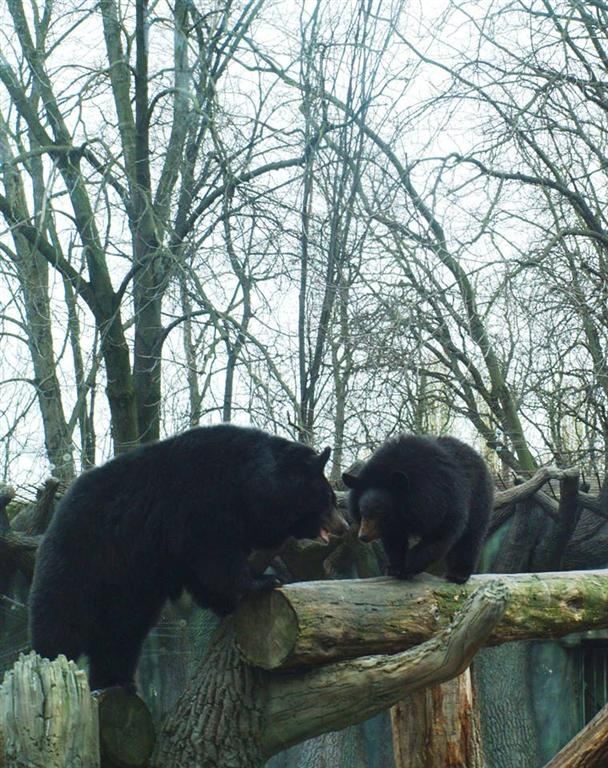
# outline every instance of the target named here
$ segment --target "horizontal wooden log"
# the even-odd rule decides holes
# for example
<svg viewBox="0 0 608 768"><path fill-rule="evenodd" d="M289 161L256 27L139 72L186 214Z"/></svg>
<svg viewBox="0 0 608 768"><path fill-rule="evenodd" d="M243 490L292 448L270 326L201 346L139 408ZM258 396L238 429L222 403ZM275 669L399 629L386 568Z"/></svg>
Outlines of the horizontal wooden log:
<svg viewBox="0 0 608 768"><path fill-rule="evenodd" d="M482 584L498 577L491 574L473 576L465 585L457 585L424 573L410 581L400 581L388 577L358 580L340 580L294 583L270 592L252 596L242 603L235 616L237 643L245 659L253 665L267 669L307 667L338 660L380 653L394 653L425 641L449 622L468 595ZM506 613L490 636L489 644L528 639L558 637L575 632L608 627L608 570L499 575L509 591Z"/></svg>

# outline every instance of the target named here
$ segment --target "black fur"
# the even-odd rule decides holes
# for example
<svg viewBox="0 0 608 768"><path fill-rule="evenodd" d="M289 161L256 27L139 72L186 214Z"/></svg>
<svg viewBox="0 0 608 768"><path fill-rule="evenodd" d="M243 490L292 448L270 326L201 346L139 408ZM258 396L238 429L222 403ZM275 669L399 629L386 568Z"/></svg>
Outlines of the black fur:
<svg viewBox="0 0 608 768"><path fill-rule="evenodd" d="M79 476L60 503L39 549L30 598L30 623L32 646L42 656L52 658L61 653L75 660L83 653L89 657L91 688L132 684L142 643L168 597L176 598L185 587L200 605L223 615L233 611L239 599L247 592L275 587L279 581L271 576L252 576L246 560L252 549L278 547L287 537L315 538L322 528L335 529L335 497L323 473L330 449L318 455L309 447L250 428L220 425L194 429L178 436L133 450Z"/></svg>
<svg viewBox="0 0 608 768"><path fill-rule="evenodd" d="M435 561L445 558L448 570L446 578L459 583L465 582L475 569L488 524L493 502L493 482L483 459L474 449L453 437L440 437L401 435L382 444L365 464L357 476L346 474L342 478L350 489L349 506L352 517L360 523L360 537L368 540L376 535L381 538L389 561L389 573L399 578L408 578L423 571ZM420 541L409 549L409 536L419 537Z"/></svg>

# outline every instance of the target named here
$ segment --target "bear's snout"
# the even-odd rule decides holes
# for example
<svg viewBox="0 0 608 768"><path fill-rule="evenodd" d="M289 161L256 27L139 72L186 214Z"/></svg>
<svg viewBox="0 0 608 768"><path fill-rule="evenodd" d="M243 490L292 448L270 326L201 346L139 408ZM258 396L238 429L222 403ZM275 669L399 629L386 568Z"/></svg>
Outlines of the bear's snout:
<svg viewBox="0 0 608 768"><path fill-rule="evenodd" d="M369 518L362 518L360 523L358 537L361 542L368 543L376 539L380 538L381 534L377 521Z"/></svg>

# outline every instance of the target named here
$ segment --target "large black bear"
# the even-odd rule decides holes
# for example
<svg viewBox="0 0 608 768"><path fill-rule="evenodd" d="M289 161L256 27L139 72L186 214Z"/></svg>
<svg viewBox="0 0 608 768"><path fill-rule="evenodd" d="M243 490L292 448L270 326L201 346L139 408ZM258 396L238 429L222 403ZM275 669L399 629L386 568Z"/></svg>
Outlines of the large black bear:
<svg viewBox="0 0 608 768"><path fill-rule="evenodd" d="M464 583L474 571L487 529L493 502L493 481L481 456L469 446L453 437L414 436L404 434L388 440L377 449L357 475L343 473L343 482L350 489L349 506L352 517L360 523L359 538L365 542L381 537L389 562L389 574L406 579L424 570L435 561L446 558L448 580ZM419 537L419 542L409 550L409 536Z"/></svg>
<svg viewBox="0 0 608 768"><path fill-rule="evenodd" d="M50 659L61 653L72 659L88 655L91 688L132 684L142 643L168 597L176 598L185 587L199 604L223 615L233 611L239 599L248 591L272 588L279 581L271 576L252 576L247 559L252 550L276 547L289 537L315 538L325 529L335 530L341 524L335 508L335 496L323 473L330 449L317 454L309 447L253 429L224 424L192 430L158 443L142 446L80 476L72 485L59 505L38 551L30 599L30 627L33 650Z"/></svg>

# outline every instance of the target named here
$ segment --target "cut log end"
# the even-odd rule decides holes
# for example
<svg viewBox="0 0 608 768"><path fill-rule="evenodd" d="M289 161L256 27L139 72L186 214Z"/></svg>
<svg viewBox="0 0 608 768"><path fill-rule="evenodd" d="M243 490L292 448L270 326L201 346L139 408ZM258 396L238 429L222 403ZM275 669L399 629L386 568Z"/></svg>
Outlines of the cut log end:
<svg viewBox="0 0 608 768"><path fill-rule="evenodd" d="M280 590L253 594L245 599L240 605L235 617L236 635L243 641L238 643L241 654L251 665L265 669L273 669L281 666L295 644L299 629L298 618L296 612Z"/></svg>
<svg viewBox="0 0 608 768"><path fill-rule="evenodd" d="M99 717L100 748L102 764L118 768L139 768L147 765L155 745L155 731L150 712L143 701L136 695L119 686L105 689L94 694L98 703Z"/></svg>

